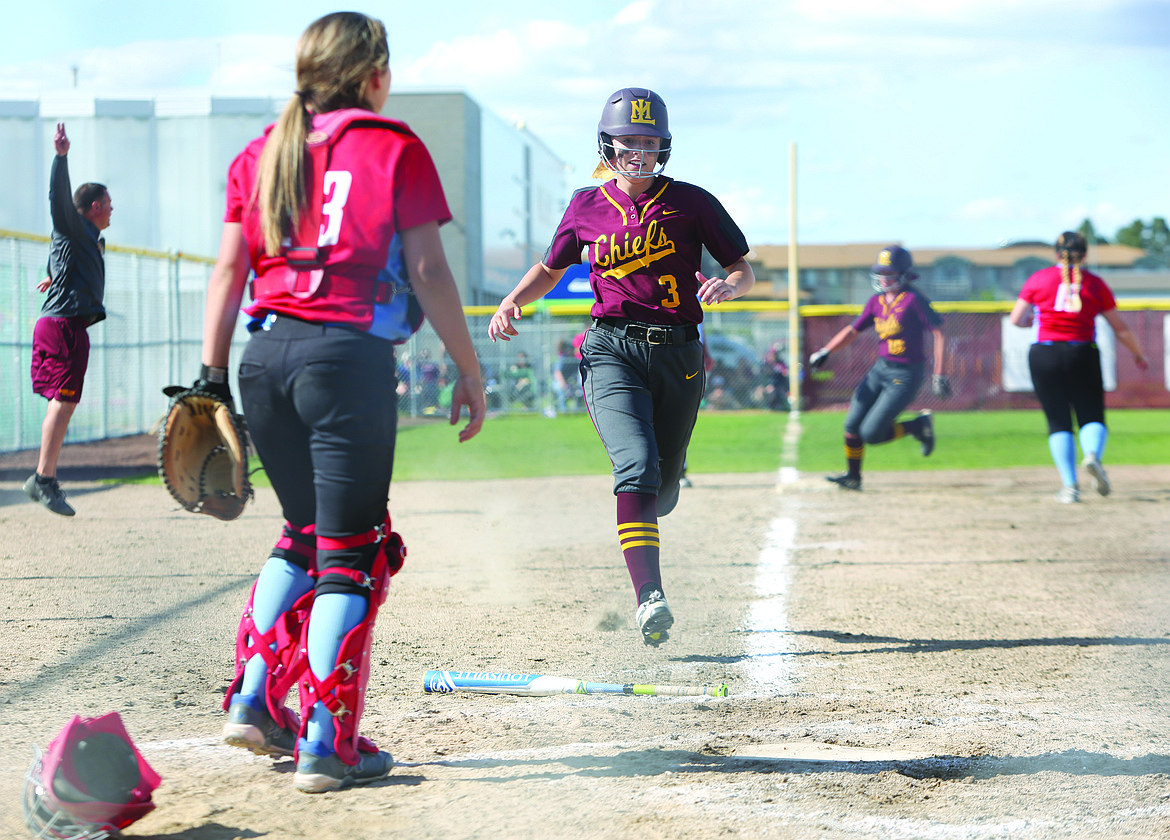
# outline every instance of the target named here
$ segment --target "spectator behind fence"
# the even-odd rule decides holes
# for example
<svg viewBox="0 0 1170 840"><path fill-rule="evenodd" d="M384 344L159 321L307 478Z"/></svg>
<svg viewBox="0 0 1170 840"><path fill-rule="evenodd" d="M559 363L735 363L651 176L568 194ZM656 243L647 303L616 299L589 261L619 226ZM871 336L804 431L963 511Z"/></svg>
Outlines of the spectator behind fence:
<svg viewBox="0 0 1170 840"><path fill-rule="evenodd" d="M771 410L778 411L787 411L791 409L788 398L789 388L789 371L784 356L784 352L779 341L772 343L764 359L770 375L769 383L766 387L768 405Z"/></svg>
<svg viewBox="0 0 1170 840"><path fill-rule="evenodd" d="M535 373L528 359L527 354L521 351L517 355L516 360L509 370L508 376L510 400L526 409L532 409L535 404L535 388L534 383Z"/></svg>
<svg viewBox="0 0 1170 840"><path fill-rule="evenodd" d="M47 277L38 284L39 291L48 293L33 333L31 375L34 392L49 400L42 428L37 470L24 484L25 494L51 511L67 517L76 514L56 480L57 464L69 423L81 397L90 351L88 327L106 318L104 306L105 269L104 260L105 241L100 232L109 227L113 204L105 185L87 182L72 193L67 157L71 145L63 123L58 123L54 139L55 152L50 178L50 207L53 226Z"/></svg>

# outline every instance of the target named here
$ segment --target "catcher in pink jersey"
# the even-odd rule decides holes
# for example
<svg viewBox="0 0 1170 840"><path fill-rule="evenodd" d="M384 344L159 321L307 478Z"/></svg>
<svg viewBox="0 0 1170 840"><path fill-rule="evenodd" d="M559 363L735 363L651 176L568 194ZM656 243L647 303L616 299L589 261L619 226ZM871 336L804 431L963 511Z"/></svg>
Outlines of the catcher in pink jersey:
<svg viewBox="0 0 1170 840"><path fill-rule="evenodd" d="M1111 487L1101 462L1107 437L1100 353L1095 342L1095 318L1099 313L1111 326L1118 340L1131 352L1140 371L1149 367L1132 332L1120 317L1112 292L1102 279L1081 267L1087 252L1085 236L1072 231L1062 233L1056 243L1057 264L1033 274L1024 284L1009 318L1012 324L1029 329L1038 317L1038 334L1029 351L1029 366L1035 392L1046 417L1049 429L1049 447L1063 486L1055 498L1064 504L1080 501L1076 469L1076 442L1073 435L1073 411L1076 415L1084 466L1100 495L1108 495Z"/></svg>
<svg viewBox="0 0 1170 840"><path fill-rule="evenodd" d="M646 89L624 88L607 98L598 127L599 173L607 169L614 177L602 185L576 191L543 260L532 267L502 303L489 324L492 341L518 335L512 320L521 318L521 308L550 292L569 266L579 263L586 252L595 301L590 312L594 320L581 345L580 373L586 405L612 463L619 539L636 597L635 621L644 643L655 647L666 640L674 619L664 595L660 564L658 517L667 515L677 503L687 450L706 382L699 325L703 318L701 304L718 304L746 294L756 281L745 256L749 249L742 233L715 197L699 187L661 175L672 148L666 105L658 94ZM726 277L706 277L699 271L704 246L726 272Z"/></svg>
<svg viewBox="0 0 1170 840"><path fill-rule="evenodd" d="M389 96L388 38L382 22L357 13L335 13L311 23L297 44L297 91L266 135L250 143L229 168L225 222L218 261L208 284L201 378L195 384L231 402L226 370L231 340L250 270L254 271L248 342L239 370L241 402L252 440L287 520L253 588L240 624L236 650L237 672L225 698L224 742L264 754L296 756L295 787L311 794L371 782L390 773L392 757L359 735L374 624L391 576L401 567L406 549L391 528L387 504L396 437L397 410L395 344L410 336L426 314L460 372L452 394L451 424L466 406L470 420L459 436L464 442L479 432L486 412L479 368L438 228L451 219L434 165L423 144L404 124L377 116ZM300 715L285 706L286 695L299 682Z"/></svg>

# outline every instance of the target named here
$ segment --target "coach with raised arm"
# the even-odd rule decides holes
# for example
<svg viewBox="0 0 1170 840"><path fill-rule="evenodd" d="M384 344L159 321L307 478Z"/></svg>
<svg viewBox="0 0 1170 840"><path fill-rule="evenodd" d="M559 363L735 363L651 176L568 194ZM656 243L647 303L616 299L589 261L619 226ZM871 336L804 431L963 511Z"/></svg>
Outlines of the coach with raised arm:
<svg viewBox="0 0 1170 840"><path fill-rule="evenodd" d="M43 425L37 471L24 483L25 494L51 511L64 516L75 515L56 479L57 462L69 423L81 396L89 355L88 327L104 319L104 239L100 233L109 226L113 206L105 185L86 182L72 193L67 159L70 143L63 123L58 123L54 138L55 154L50 177L50 206L53 225L47 277L37 285L39 291L48 293L33 333L31 375L34 392L49 400Z"/></svg>

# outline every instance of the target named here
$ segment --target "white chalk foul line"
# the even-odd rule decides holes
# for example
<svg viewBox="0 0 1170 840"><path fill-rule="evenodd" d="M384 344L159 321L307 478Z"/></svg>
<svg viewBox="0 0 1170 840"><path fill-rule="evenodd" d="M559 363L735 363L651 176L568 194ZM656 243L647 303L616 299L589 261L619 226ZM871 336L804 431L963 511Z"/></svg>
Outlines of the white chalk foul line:
<svg viewBox="0 0 1170 840"><path fill-rule="evenodd" d="M760 555L755 584L758 600L752 603L748 611L745 677L757 690L768 695L788 689L791 682L791 667L786 654L790 653L786 611L789 579L789 556L796 539L796 520L789 517L780 517L773 520ZM783 438L778 483L780 487L794 482L800 477L795 467L801 430L800 412L794 411L789 414Z"/></svg>

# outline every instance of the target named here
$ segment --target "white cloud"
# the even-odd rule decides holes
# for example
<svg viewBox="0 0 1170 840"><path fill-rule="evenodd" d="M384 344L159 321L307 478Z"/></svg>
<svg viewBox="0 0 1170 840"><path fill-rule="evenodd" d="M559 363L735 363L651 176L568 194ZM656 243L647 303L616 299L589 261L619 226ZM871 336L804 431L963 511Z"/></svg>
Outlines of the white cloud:
<svg viewBox="0 0 1170 840"><path fill-rule="evenodd" d="M226 91L272 92L289 93L293 88L293 39L274 36L228 36L221 38L199 38L141 41L114 48L103 47L65 53L51 59L40 59L25 64L0 66L0 83L6 93L34 96L48 90L58 90L74 86L71 68L77 67L77 90L105 96L130 94L148 96L176 88L199 87Z"/></svg>

